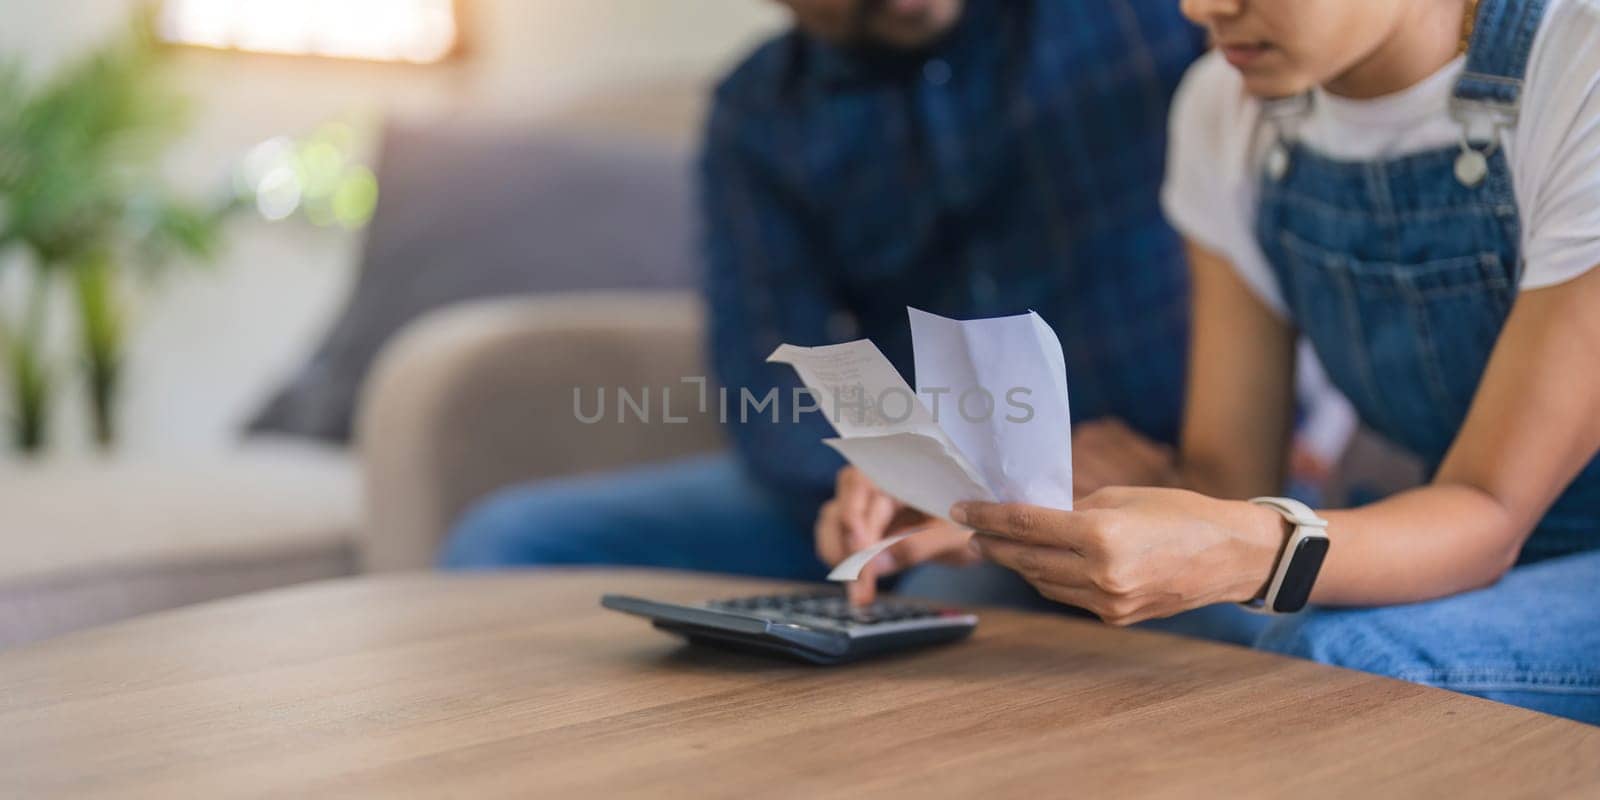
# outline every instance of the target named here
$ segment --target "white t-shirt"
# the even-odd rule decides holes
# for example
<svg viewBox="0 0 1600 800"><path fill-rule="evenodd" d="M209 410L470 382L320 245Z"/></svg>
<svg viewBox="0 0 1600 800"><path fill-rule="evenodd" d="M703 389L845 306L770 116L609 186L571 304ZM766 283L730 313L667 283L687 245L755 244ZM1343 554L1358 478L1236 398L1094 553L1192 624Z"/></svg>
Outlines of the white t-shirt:
<svg viewBox="0 0 1600 800"><path fill-rule="evenodd" d="M1600 264L1600 0L1550 0L1526 72L1519 122L1502 136L1522 223L1523 289L1543 288L1570 280ZM1241 76L1215 51L1193 65L1177 91L1171 118L1171 142L1162 202L1170 221L1183 235L1229 259L1241 278L1277 313L1288 315L1279 288L1254 235L1258 188L1266 148L1271 146L1270 126L1258 125L1263 103L1245 93ZM1461 128L1447 110L1455 83L1466 61L1460 57L1424 81L1398 93L1370 100L1350 100L1316 89L1310 114L1291 128L1301 143L1323 156L1344 160L1390 159L1457 145ZM1475 140L1491 129L1492 117L1472 121Z"/></svg>

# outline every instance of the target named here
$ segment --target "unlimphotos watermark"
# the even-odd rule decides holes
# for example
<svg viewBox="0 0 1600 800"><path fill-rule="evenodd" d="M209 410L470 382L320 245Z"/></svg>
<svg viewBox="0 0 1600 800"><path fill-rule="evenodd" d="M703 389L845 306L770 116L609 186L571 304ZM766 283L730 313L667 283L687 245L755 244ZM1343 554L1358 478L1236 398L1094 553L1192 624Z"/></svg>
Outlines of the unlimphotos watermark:
<svg viewBox="0 0 1600 800"><path fill-rule="evenodd" d="M720 423L745 422L764 417L777 424L785 418L796 424L804 413L821 411L834 423L845 421L855 425L898 424L910 420L919 407L925 408L937 424L944 409L951 406L969 424L995 420L997 413L1007 423L1022 424L1034 420L1035 410L1028 400L1033 390L1020 386L1008 388L998 393L982 386L970 386L959 391L951 387L922 387L914 393L902 387L892 387L873 394L857 383L826 387L833 398L832 408L823 408L811 388L794 387L787 392L789 413L783 414L781 401L785 393L775 386L759 394L748 388L711 387L705 375L681 378L679 386L603 387L573 387L573 411L577 420L587 425L605 422L652 424L686 424L690 413L716 414ZM674 397L683 398L683 405L674 405ZM673 389L683 390L674 396Z"/></svg>

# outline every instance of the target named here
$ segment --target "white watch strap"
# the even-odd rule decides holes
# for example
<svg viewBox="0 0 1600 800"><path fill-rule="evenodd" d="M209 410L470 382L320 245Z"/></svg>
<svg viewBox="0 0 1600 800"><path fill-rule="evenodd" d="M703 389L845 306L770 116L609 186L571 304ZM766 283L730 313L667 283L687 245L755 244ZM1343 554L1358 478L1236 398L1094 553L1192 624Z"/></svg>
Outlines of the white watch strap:
<svg viewBox="0 0 1600 800"><path fill-rule="evenodd" d="M1302 540L1313 537L1325 539L1328 523L1303 502L1291 498L1279 497L1255 497L1248 502L1273 509L1294 526L1289 535L1275 565L1266 593L1261 600L1242 604L1245 608L1272 614L1283 583Z"/></svg>
<svg viewBox="0 0 1600 800"><path fill-rule="evenodd" d="M1249 502L1271 508L1277 511L1286 519L1297 526L1311 527L1325 530L1328 524L1326 520L1320 517L1306 504L1296 499L1284 497L1253 497Z"/></svg>

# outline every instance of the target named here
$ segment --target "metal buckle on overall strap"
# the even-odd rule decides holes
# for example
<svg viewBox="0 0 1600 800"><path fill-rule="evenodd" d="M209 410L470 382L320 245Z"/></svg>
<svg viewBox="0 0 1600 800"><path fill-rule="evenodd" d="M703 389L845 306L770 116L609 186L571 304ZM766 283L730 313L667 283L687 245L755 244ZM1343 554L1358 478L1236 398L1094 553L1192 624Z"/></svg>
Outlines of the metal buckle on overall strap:
<svg viewBox="0 0 1600 800"><path fill-rule="evenodd" d="M1309 91L1296 96L1272 100L1263 104L1263 119L1272 131L1273 140L1266 154L1265 170L1272 181L1280 181L1287 175L1293 163L1289 145L1293 140L1287 130L1287 123L1304 119L1311 111L1314 97Z"/></svg>
<svg viewBox="0 0 1600 800"><path fill-rule="evenodd" d="M1520 111L1520 99L1509 104L1465 99L1457 96L1450 99L1449 114L1458 125L1460 153L1454 164L1455 178L1465 187L1472 188L1481 185L1489 173L1489 160L1498 149L1505 130L1513 125ZM1491 120L1490 129L1482 147L1472 144L1472 124L1475 117L1480 118L1487 116Z"/></svg>

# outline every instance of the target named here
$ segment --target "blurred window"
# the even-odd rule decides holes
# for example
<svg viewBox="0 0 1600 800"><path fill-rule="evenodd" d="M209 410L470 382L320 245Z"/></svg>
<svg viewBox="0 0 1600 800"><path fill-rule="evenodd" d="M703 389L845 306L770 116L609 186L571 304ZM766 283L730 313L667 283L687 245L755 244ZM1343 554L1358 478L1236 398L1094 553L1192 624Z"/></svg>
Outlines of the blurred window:
<svg viewBox="0 0 1600 800"><path fill-rule="evenodd" d="M166 0L161 9L160 30L164 39L175 43L224 49L418 63L435 63L456 51L460 32L454 0Z"/></svg>

